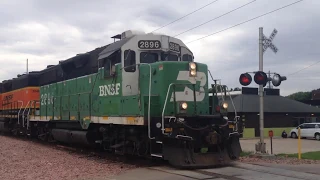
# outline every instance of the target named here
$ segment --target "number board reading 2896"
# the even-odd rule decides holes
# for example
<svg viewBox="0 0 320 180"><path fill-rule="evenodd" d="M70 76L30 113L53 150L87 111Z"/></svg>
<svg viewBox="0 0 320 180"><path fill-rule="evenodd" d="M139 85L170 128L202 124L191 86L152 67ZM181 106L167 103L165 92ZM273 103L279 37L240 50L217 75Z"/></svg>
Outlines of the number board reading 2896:
<svg viewBox="0 0 320 180"><path fill-rule="evenodd" d="M138 43L138 47L141 49L160 49L161 47L161 42L157 40L140 40Z"/></svg>
<svg viewBox="0 0 320 180"><path fill-rule="evenodd" d="M169 49L172 51L180 52L180 45L172 42L170 42L169 45Z"/></svg>

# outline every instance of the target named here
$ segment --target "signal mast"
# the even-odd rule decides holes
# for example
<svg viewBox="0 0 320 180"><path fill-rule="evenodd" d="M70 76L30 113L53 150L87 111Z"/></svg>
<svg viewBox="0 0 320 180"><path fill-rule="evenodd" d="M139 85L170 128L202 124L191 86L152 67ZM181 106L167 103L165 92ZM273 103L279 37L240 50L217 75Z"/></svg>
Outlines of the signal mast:
<svg viewBox="0 0 320 180"><path fill-rule="evenodd" d="M263 154L267 153L266 152L266 149L264 141L264 112L263 101L264 91L263 89L270 80L274 86L278 86L280 85L282 81L287 80L286 76L281 76L277 73L271 73L274 74L273 78L268 77L266 73L264 72L263 71L263 53L269 48L275 53L277 53L278 49L277 48L272 42L274 38L278 31L275 28L268 39L263 33L263 29L261 26L259 29L259 71L253 72L254 74L254 79L255 83L259 85L259 89L260 111L259 116L260 128L260 141L256 146L256 150ZM241 85L246 86L251 85L249 84L253 81L251 76L248 72L246 73L241 74L239 80Z"/></svg>

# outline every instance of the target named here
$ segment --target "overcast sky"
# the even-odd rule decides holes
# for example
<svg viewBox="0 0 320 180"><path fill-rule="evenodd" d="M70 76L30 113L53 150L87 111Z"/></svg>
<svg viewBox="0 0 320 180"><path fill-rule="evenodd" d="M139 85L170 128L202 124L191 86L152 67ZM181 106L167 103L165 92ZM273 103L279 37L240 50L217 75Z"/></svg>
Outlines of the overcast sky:
<svg viewBox="0 0 320 180"><path fill-rule="evenodd" d="M59 60L64 60L77 54L89 51L112 42L110 37L129 29L150 32L211 2L213 0L159 0L155 1L145 0L119 0L115 1L99 0L90 1L82 0L0 0L0 64L0 80L11 78L26 71L26 59L29 58L29 71L40 70L51 64L57 64ZM230 87L240 87L239 76L242 72L258 70L258 39L259 27L263 27L264 33L268 38L275 27L279 31L273 42L279 50L275 55L269 48L264 55L264 70L280 73L282 75L288 75L312 64L320 60L320 39L318 34L320 30L320 0L306 0L289 7L239 26L192 43L186 43L250 19L296 1L297 0L257 0L249 5L193 30L179 36L194 53L196 62L207 63L214 77L222 80L222 82ZM162 33L173 36L252 1L253 0L218 0L218 1L156 32ZM288 80L280 84L281 95L286 95L299 91L308 91L313 89L320 88L320 63L293 75L287 76Z"/></svg>

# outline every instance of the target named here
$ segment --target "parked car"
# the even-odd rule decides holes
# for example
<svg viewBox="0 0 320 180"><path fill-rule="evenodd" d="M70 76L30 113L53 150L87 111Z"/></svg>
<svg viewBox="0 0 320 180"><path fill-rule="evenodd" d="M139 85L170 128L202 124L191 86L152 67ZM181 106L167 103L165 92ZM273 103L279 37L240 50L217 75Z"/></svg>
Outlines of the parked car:
<svg viewBox="0 0 320 180"><path fill-rule="evenodd" d="M315 138L316 140L320 140L320 123L305 123L301 124L297 127L291 130L289 135L293 138L298 138L298 128L300 127L301 131L300 129L301 135L300 133L301 138Z"/></svg>

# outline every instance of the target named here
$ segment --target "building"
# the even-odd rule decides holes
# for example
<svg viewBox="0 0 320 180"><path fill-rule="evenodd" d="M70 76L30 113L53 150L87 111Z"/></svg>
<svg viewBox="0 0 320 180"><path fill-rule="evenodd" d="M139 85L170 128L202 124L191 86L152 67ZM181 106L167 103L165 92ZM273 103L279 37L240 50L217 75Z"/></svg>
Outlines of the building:
<svg viewBox="0 0 320 180"><path fill-rule="evenodd" d="M288 131L302 123L309 122L320 122L320 108L308 105L304 103L287 98L279 95L280 93L279 89L267 89L266 87L265 91L264 102L264 136L268 138L268 131L273 130L275 136L281 136L282 131L285 130L288 134ZM247 138L260 136L259 113L260 104L258 92L258 88L243 88L241 93L233 95L231 95L232 101L228 97L227 101L229 104L228 110L229 114L229 118L235 118L235 114L240 117L240 128L244 127L242 136Z"/></svg>
<svg viewBox="0 0 320 180"><path fill-rule="evenodd" d="M314 90L310 93L312 93L312 100L320 100L320 89L316 90Z"/></svg>

